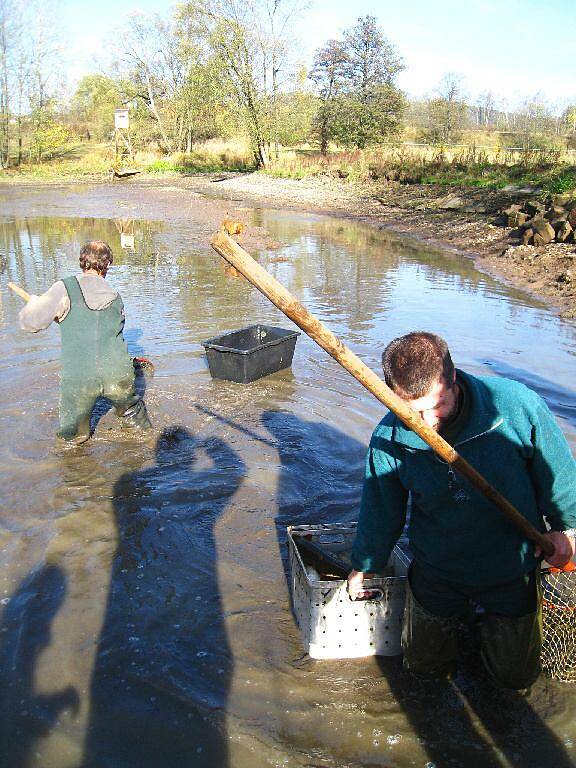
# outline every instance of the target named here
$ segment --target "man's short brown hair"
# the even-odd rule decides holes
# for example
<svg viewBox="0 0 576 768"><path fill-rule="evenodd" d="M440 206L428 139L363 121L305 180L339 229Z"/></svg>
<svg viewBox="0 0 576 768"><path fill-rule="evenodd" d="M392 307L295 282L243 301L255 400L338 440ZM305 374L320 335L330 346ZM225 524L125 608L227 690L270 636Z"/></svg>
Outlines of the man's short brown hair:
<svg viewBox="0 0 576 768"><path fill-rule="evenodd" d="M80 266L83 271L91 270L95 270L100 274L105 274L109 267L113 261L113 256L111 248L106 242L99 240L96 240L85 243L80 250Z"/></svg>
<svg viewBox="0 0 576 768"><path fill-rule="evenodd" d="M406 395L410 399L417 399L426 395L442 376L447 382L452 382L454 374L454 367L447 344L444 339L432 333L421 331L416 331L395 339L387 346L382 356L382 363L386 384L398 394Z"/></svg>

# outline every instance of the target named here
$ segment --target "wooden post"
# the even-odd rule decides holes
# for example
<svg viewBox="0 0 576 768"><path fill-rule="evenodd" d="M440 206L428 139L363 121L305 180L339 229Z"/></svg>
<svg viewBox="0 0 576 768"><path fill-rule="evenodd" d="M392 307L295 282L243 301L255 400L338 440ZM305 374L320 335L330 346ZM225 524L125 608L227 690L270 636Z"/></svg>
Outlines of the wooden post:
<svg viewBox="0 0 576 768"><path fill-rule="evenodd" d="M215 251L232 265L264 295L348 371L381 402L397 415L405 424L417 434L445 461L464 476L500 509L523 534L527 538L535 542L548 557L555 551L552 542L544 536L503 496L450 445L395 393L321 322L317 319L283 286L262 267L224 231L220 230L211 238L211 244Z"/></svg>

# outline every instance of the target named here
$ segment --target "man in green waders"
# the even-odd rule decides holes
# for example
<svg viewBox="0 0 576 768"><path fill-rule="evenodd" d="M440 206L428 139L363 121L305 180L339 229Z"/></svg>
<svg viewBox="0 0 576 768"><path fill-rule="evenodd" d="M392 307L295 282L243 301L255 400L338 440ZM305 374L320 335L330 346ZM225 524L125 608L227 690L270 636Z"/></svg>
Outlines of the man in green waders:
<svg viewBox="0 0 576 768"><path fill-rule="evenodd" d="M62 338L61 363L60 426L57 437L76 444L86 442L90 436L90 417L96 401L101 396L111 401L123 427L132 430L146 430L151 427L144 402L136 392L134 367L123 338L124 312L121 296L104 280L113 258L110 246L102 241L91 241L82 246L80 253L81 275L65 278L54 283L48 291L40 296L33 295L19 314L20 327L25 331L36 332L47 328L53 320L59 323Z"/></svg>

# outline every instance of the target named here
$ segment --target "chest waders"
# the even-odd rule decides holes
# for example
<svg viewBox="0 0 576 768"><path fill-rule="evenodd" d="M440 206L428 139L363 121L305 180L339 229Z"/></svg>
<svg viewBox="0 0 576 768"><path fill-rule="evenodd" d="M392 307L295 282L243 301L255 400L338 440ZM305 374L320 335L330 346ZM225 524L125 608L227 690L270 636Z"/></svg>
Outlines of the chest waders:
<svg viewBox="0 0 576 768"><path fill-rule="evenodd" d="M99 397L104 397L111 401L123 427L146 429L150 427L144 403L136 392L134 368L122 334L124 325L123 304L119 295L106 307L99 310L91 310L86 303L78 282L75 276L63 279L70 301L70 311L60 324L62 342L61 355L60 427L58 437L82 443L90 437L90 417L96 401Z"/></svg>
<svg viewBox="0 0 576 768"><path fill-rule="evenodd" d="M414 560L408 572L407 598L402 631L403 664L408 671L421 679L438 680L455 674L459 657L458 639L462 622L470 624L476 637L481 660L492 681L499 687L519 690L529 688L541 672L542 624L541 580L539 567L525 576L503 584L478 588L437 580ZM483 607L484 612L478 615L474 612L474 605Z"/></svg>

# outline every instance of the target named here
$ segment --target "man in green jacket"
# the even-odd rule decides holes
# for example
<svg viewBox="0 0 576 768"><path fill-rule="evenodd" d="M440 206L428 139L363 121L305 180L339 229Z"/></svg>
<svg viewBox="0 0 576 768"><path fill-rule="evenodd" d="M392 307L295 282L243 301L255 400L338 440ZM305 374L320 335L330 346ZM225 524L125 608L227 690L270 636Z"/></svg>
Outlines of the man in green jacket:
<svg viewBox="0 0 576 768"><path fill-rule="evenodd" d="M539 583L539 552L489 500L441 459L391 412L376 427L369 446L359 522L353 552L349 589L352 598L367 596L362 580L385 568L394 545L405 527L409 496L412 504L407 534L413 555L402 637L405 668L422 679L439 679L455 672L458 626L478 608L482 611L479 629L481 656L487 670L500 686L515 689L529 688L540 672L541 626ZM519 382L495 377L475 377L454 368L445 340L428 332L414 332L390 342L382 357L386 383L520 511L538 529L553 542L555 553L547 560L560 568L574 556L574 530L576 523L576 463L565 438L543 400Z"/></svg>
<svg viewBox="0 0 576 768"><path fill-rule="evenodd" d="M91 241L82 246L80 253L80 265L82 274L57 281L41 296L32 296L18 316L22 330L34 332L47 328L54 320L59 323L62 341L61 358L60 428L57 435L64 440L78 444L90 438L90 418L96 400L102 396L111 401L123 427L134 430L147 430L151 426L144 403L135 390L135 371L123 337L124 311L121 296L104 280L114 257L109 245L102 241Z"/></svg>

